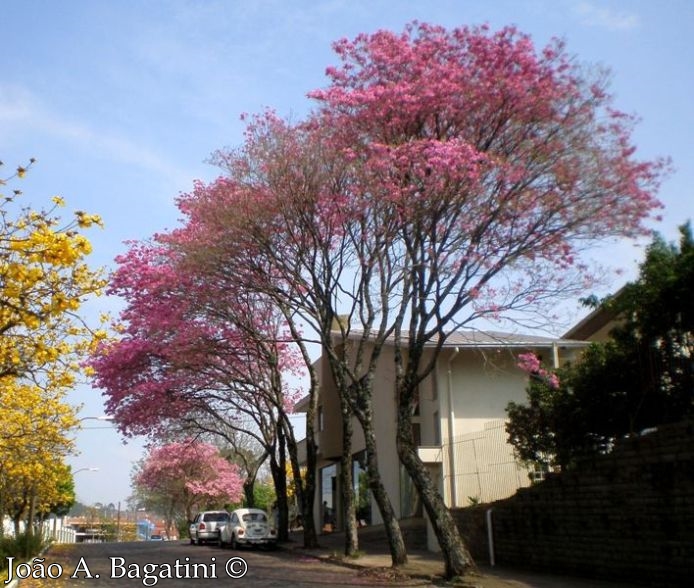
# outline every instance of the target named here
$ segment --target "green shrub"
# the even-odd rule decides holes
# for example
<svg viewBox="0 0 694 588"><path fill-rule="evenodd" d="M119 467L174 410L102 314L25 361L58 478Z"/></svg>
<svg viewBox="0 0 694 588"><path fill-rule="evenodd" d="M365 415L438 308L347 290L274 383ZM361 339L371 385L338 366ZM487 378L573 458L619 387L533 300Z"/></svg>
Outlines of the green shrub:
<svg viewBox="0 0 694 588"><path fill-rule="evenodd" d="M40 535L23 533L16 536L4 536L0 537L0 571L4 575L7 568L7 557L13 557L17 560L26 561L40 554L45 545L43 538Z"/></svg>

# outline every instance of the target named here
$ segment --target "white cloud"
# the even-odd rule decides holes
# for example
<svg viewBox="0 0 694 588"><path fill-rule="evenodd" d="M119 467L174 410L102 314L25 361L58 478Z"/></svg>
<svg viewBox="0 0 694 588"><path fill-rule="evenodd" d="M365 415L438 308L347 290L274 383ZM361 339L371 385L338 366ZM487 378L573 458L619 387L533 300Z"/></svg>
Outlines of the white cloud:
<svg viewBox="0 0 694 588"><path fill-rule="evenodd" d="M579 17L582 23L589 26L604 28L612 31L636 29L640 25L640 20L637 14L626 12L617 12L607 7L601 6L597 6L588 2L581 2L574 7L574 11Z"/></svg>
<svg viewBox="0 0 694 588"><path fill-rule="evenodd" d="M27 88L15 85L0 85L0 120L6 133L11 129L23 134L29 130L41 132L68 142L98 156L124 164L138 167L168 178L179 180L182 185L187 185L192 177L154 151L131 140L105 129L97 129L79 121L75 121L51 111Z"/></svg>

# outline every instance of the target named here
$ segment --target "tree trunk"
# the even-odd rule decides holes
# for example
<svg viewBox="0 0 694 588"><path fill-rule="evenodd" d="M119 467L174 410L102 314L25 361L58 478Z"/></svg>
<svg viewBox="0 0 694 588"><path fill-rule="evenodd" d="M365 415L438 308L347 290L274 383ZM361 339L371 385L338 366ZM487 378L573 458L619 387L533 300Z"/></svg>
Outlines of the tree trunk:
<svg viewBox="0 0 694 588"><path fill-rule="evenodd" d="M36 514L36 494L33 488L29 502L29 508L28 517L26 523L26 531L28 539L34 537L34 521Z"/></svg>
<svg viewBox="0 0 694 588"><path fill-rule="evenodd" d="M307 484L302 496L302 519L304 543L304 548L315 548L319 546L313 509L313 505L315 497L315 481L311 485Z"/></svg>
<svg viewBox="0 0 694 588"><path fill-rule="evenodd" d="M278 473L275 484L278 514L278 541L285 542L289 541L288 524L289 519L288 512L287 479L286 466L286 440L282 424L278 422L277 429L278 457L278 463L277 465Z"/></svg>
<svg viewBox="0 0 694 588"><path fill-rule="evenodd" d="M356 509L353 480L352 449L352 437L353 433L352 418L352 412L346 399L341 396L342 427L342 448L340 482L340 489L344 527L344 555L353 556L359 548L356 515Z"/></svg>
<svg viewBox="0 0 694 588"><path fill-rule="evenodd" d="M307 453L306 468L306 478L303 484L300 477L297 487L300 491L299 497L301 502L302 514L302 520L304 543L304 548L313 548L318 547L318 540L313 508L316 490L315 476L316 458L317 449L313 432L313 427L307 425L306 449ZM308 432L310 428L310 435Z"/></svg>
<svg viewBox="0 0 694 588"><path fill-rule="evenodd" d="M292 434L287 434L287 440L292 471L295 482L294 489L301 512L304 542L304 548L318 548L318 540L313 510L315 495L315 479L316 455L317 451L312 421L308 419L308 414L314 414L315 410L309 407L306 422L306 472L303 480L301 474L302 470L299 465L297 444ZM291 426L286 418L285 426Z"/></svg>
<svg viewBox="0 0 694 588"><path fill-rule="evenodd" d="M301 512L304 543L304 548L315 548L319 546L313 509L316 490L315 477L316 457L317 449L312 425L307 416L306 433L306 473L302 480L302 469L299 465L297 445L293 437L289 436L288 439L290 460L295 484L294 489Z"/></svg>
<svg viewBox="0 0 694 588"><path fill-rule="evenodd" d="M373 424L371 394L371 378L367 376L360 382L353 382L349 386L346 382L343 364L333 360L331 366L335 382L338 389L344 421L353 415L357 417L364 434L367 459L367 468L368 484L382 517L391 555L392 566L397 567L407 563L407 553L401 530L394 510L382 481L378 465L376 439ZM358 536L353 486L350 486L352 505L353 510L350 515L354 528L349 532L354 533L358 546ZM352 461L350 456L349 464L351 480ZM349 540L346 536L346 545ZM345 417L345 412L350 416Z"/></svg>
<svg viewBox="0 0 694 588"><path fill-rule="evenodd" d="M286 319L293 337L299 347L307 368L310 382L309 391L309 401L306 416L306 429L305 433L306 453L306 468L305 479L302 481L301 470L298 460L298 453L296 441L292 433L287 433L293 474L296 481L295 490L301 507L304 543L305 548L318 548L318 540L313 509L316 491L316 474L317 448L314 428L318 402L318 395L319 381L309 353L302 339L301 334L293 320L293 313L285 304L280 303L280 309ZM291 430L291 424L285 418L287 427Z"/></svg>
<svg viewBox="0 0 694 588"><path fill-rule="evenodd" d="M398 411L397 444L399 458L416 487L435 533L444 558L446 579L451 579L457 576L463 576L475 568L474 562L459 532L458 528L435 483L419 457L414 446L409 404L405 406L401 404Z"/></svg>
<svg viewBox="0 0 694 588"><path fill-rule="evenodd" d="M255 507L254 492L255 480L255 476L247 476L243 483L243 489L246 505L249 509Z"/></svg>
<svg viewBox="0 0 694 588"><path fill-rule="evenodd" d="M18 500L12 504L12 508L10 515L14 524L15 536L20 535L21 521L23 521L29 505L29 499L26 491L23 491L21 498L16 499Z"/></svg>
<svg viewBox="0 0 694 588"><path fill-rule="evenodd" d="M382 516L391 554L392 566L397 567L408 563L407 554L403 536L395 513L381 478L378 463L376 441L370 413L363 413L360 422L364 431L367 461L367 470L369 486Z"/></svg>
<svg viewBox="0 0 694 588"><path fill-rule="evenodd" d="M270 455L270 468L276 493L276 498L278 513L281 509L281 504L284 499L285 505L287 500L286 493L286 474L283 476L276 455ZM277 529L278 535L278 540L280 540L280 528ZM285 477L285 482L281 481L283 477Z"/></svg>
<svg viewBox="0 0 694 588"><path fill-rule="evenodd" d="M171 501L167 510L166 523L166 532L169 539L172 537L175 526L176 507L174 501ZM119 505L118 515L119 519L119 529L120 527L120 519L121 515L120 508L120 502ZM119 541L123 540L119 536ZM126 515L126 523L127 521L127 513Z"/></svg>

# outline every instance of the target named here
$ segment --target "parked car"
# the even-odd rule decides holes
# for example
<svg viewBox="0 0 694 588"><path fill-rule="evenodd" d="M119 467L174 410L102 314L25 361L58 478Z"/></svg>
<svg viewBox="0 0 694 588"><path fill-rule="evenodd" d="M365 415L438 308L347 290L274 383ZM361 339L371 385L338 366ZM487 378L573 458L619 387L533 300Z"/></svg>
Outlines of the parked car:
<svg viewBox="0 0 694 588"><path fill-rule="evenodd" d="M158 534L153 534L149 537L149 541L164 541L164 537L162 535Z"/></svg>
<svg viewBox="0 0 694 588"><path fill-rule="evenodd" d="M190 543L200 545L206 542L219 542L220 538L219 531L221 526L229 522L230 517L229 512L221 509L216 511L204 511L197 514L189 526L189 531Z"/></svg>
<svg viewBox="0 0 694 588"><path fill-rule="evenodd" d="M235 550L242 545L261 545L273 548L277 546L277 532L273 521L269 520L267 514L263 510L251 508L240 508L231 512L229 521L220 528L220 546L231 545Z"/></svg>

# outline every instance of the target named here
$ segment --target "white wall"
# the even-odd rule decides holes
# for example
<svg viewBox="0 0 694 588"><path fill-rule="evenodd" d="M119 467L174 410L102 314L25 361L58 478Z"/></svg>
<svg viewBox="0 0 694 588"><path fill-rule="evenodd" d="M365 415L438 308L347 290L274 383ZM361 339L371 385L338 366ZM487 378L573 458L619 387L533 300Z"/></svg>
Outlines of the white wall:
<svg viewBox="0 0 694 588"><path fill-rule="evenodd" d="M485 502L510 495L519 487L529 485L528 472L514 461L512 448L506 441L504 426L507 405L510 401L521 403L526 401L527 376L516 364L518 350L496 348L480 349L462 348L458 351L448 348L441 353L436 370L420 385L420 416L413 419L421 425L421 445L442 445L443 464L432 466L432 472L440 471L440 483L446 504L450 506L468 506L471 498ZM395 378L392 348L384 348L374 380L373 415L377 439L378 462L382 480L397 515L401 516L400 464L396 446L396 423ZM329 450L334 458L341 445L341 429L339 423L339 402L326 364L321 378L325 384L322 401L327 426L319 438L320 451ZM354 420L353 454L366 448L360 425ZM383 523L377 506L372 499L372 524ZM551 362L552 350L544 349L537 351ZM316 501L316 516L320 514L320 501ZM318 467L330 462L324 461Z"/></svg>
<svg viewBox="0 0 694 588"><path fill-rule="evenodd" d="M515 463L513 449L507 442L503 423L506 418L506 407L510 401L521 403L526 401L527 375L517 367L515 354L507 349L475 349L463 348L458 353L450 349L439 363L437 377L439 385L438 407L441 417L442 443L444 447L442 470L444 497L446 504L452 507L466 507L474 500L485 502L512 495L518 487L528 485L529 481L526 470ZM449 401L452 401L452 416Z"/></svg>

